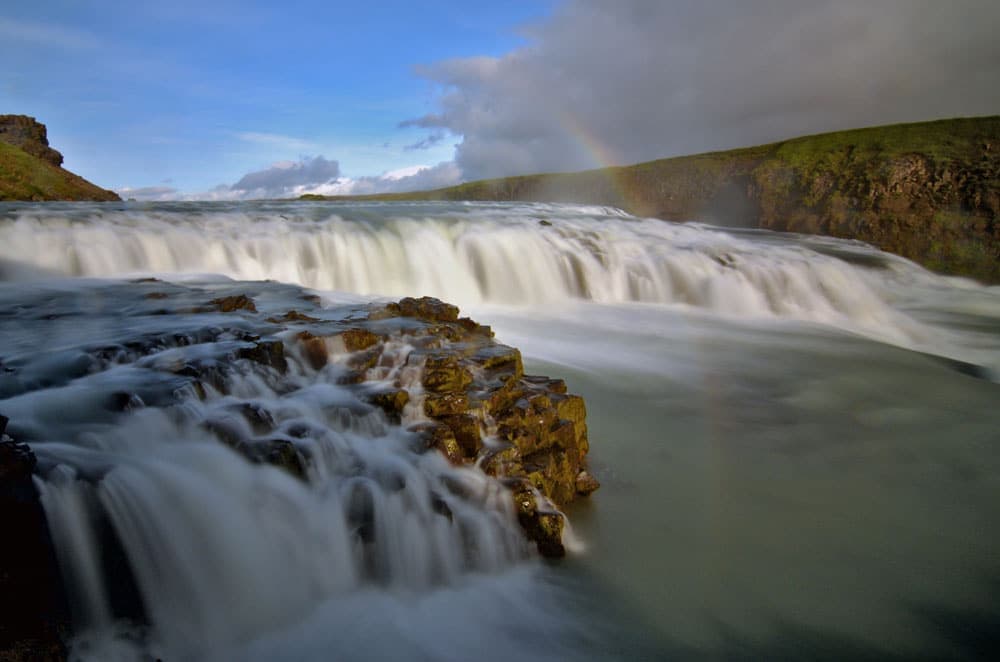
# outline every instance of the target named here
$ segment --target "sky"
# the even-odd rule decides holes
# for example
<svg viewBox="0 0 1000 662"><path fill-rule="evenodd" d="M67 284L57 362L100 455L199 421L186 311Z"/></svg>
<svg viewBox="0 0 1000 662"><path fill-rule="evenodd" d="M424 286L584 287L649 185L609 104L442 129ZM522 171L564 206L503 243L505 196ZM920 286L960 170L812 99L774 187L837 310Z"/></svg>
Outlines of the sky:
<svg viewBox="0 0 1000 662"><path fill-rule="evenodd" d="M4 0L0 16L0 113L29 114L48 125L50 143L65 155L65 167L102 186L139 199L230 199L295 196L304 193L360 193L437 187L485 177L583 169L756 144L804 134L885 123L1000 113L1000 1L988 0L510 0L491 3L377 0L373 2L176 0L164 4L113 0Z"/></svg>

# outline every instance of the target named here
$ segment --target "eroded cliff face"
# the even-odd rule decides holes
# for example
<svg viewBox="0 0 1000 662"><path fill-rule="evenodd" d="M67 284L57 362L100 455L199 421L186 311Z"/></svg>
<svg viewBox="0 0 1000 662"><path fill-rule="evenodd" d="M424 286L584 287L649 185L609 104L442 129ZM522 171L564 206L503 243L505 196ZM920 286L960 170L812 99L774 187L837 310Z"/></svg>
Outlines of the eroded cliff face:
<svg viewBox="0 0 1000 662"><path fill-rule="evenodd" d="M754 171L747 196L758 205L756 225L768 229L828 235L863 240L942 272L973 277L986 282L1000 282L1000 154L994 141L982 140L963 158L940 159L925 153L911 153L891 156L866 154L855 156L849 147L830 154L827 160L813 164L795 164L780 158L767 161Z"/></svg>
<svg viewBox="0 0 1000 662"><path fill-rule="evenodd" d="M57 167L61 166L63 162L63 155L49 146L46 126L38 122L35 118L24 115L11 115L0 115L0 141L10 144Z"/></svg>
<svg viewBox="0 0 1000 662"><path fill-rule="evenodd" d="M10 200L25 201L81 200L90 201L116 201L121 199L116 193L99 187L77 175L62 168L63 155L49 146L46 127L31 117L20 115L0 115L0 201Z"/></svg>

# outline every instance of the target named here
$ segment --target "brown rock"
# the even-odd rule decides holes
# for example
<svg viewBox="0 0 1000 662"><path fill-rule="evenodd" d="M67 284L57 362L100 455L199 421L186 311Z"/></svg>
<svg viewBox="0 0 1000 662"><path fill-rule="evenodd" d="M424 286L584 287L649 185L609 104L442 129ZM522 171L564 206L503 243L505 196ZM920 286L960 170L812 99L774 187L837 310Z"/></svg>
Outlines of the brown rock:
<svg viewBox="0 0 1000 662"><path fill-rule="evenodd" d="M440 420L451 429L465 457L470 458L475 458L482 447L481 429L480 420L473 415L464 413L445 417Z"/></svg>
<svg viewBox="0 0 1000 662"><path fill-rule="evenodd" d="M515 481L512 487L512 496L519 523L524 530L527 537L535 543L540 554L548 558L560 558L565 556L565 548L562 542L562 536L564 525L563 515L554 509L544 508L539 508L539 499L531 485L526 481Z"/></svg>
<svg viewBox="0 0 1000 662"><path fill-rule="evenodd" d="M423 386L429 391L436 393L452 393L462 391L473 381L470 371L460 363L457 357L452 354L428 356L425 363L424 372L422 380Z"/></svg>
<svg viewBox="0 0 1000 662"><path fill-rule="evenodd" d="M303 355L306 360L313 369L318 370L322 369L327 363L329 358L328 351L325 339L317 336L307 331L303 331L295 336L301 347Z"/></svg>
<svg viewBox="0 0 1000 662"><path fill-rule="evenodd" d="M396 303L391 303L386 306L382 314L390 317L395 316L412 317L427 321L456 322L458 318L458 308L431 297L423 297L419 299L407 297Z"/></svg>
<svg viewBox="0 0 1000 662"><path fill-rule="evenodd" d="M279 317L271 317L266 320L272 323L303 322L318 322L318 319L299 312L293 309L287 312L283 315Z"/></svg>
<svg viewBox="0 0 1000 662"><path fill-rule="evenodd" d="M251 312L257 312L254 300L244 294L239 294L215 299L209 302L222 312L233 312L237 310L245 310Z"/></svg>
<svg viewBox="0 0 1000 662"><path fill-rule="evenodd" d="M384 411L391 421L398 423L400 421L402 412L405 406L409 401L409 392L403 389L396 389L377 393L368 397L370 402Z"/></svg>
<svg viewBox="0 0 1000 662"><path fill-rule="evenodd" d="M582 471L577 475L576 482L576 489L578 494L584 496L588 496L600 487L600 483L588 471Z"/></svg>
<svg viewBox="0 0 1000 662"><path fill-rule="evenodd" d="M347 351L354 352L366 349L373 346L379 342L379 337L369 330L361 328L349 328L340 335L344 342Z"/></svg>
<svg viewBox="0 0 1000 662"><path fill-rule="evenodd" d="M463 453L451 429L445 424L433 422L425 422L410 427L409 430L415 434L414 451L421 452L433 449L438 450L453 464L463 464Z"/></svg>
<svg viewBox="0 0 1000 662"><path fill-rule="evenodd" d="M468 409L469 405L468 397L464 394L447 393L445 394L428 394L425 399L424 408L426 415L432 418L437 418L460 414L464 412Z"/></svg>
<svg viewBox="0 0 1000 662"><path fill-rule="evenodd" d="M269 366L283 373L287 368L287 362L284 352L284 344L278 340L264 340L255 343L253 347L237 350L237 357L254 361L262 365Z"/></svg>

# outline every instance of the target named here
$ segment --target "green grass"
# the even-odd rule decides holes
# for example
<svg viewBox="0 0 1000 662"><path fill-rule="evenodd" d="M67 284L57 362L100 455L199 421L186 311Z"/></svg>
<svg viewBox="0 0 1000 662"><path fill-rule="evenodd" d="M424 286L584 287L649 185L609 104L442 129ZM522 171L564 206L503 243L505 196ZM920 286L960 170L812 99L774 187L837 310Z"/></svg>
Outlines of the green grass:
<svg viewBox="0 0 1000 662"><path fill-rule="evenodd" d="M118 195L100 188L72 173L33 156L14 146L0 142L0 200L22 200L31 201L54 200L119 200Z"/></svg>

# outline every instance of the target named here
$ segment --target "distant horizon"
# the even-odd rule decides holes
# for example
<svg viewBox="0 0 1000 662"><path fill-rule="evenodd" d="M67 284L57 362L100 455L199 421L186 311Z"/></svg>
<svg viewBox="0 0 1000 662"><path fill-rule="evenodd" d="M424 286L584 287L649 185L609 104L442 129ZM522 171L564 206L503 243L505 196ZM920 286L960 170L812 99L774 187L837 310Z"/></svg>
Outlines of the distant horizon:
<svg viewBox="0 0 1000 662"><path fill-rule="evenodd" d="M890 124L993 115L1000 112L1000 49L990 29L1000 21L1000 6L978 0L963 0L945 7L918 7L904 0L879 3L772 0L751 8L730 0L725 12L686 0L667 2L632 0L611 5L593 0L526 0L472 10L451 0L416 9L400 1L368 7L314 2L277 9L264 2L138 7L107 0L82 8L66 0L45 5L18 0L0 11L0 55L8 65L0 75L0 111L34 116L48 127L50 143L64 154L66 168L126 198L176 200L294 199L304 194L351 195L435 189L479 179L583 170L747 147L816 134Z"/></svg>

